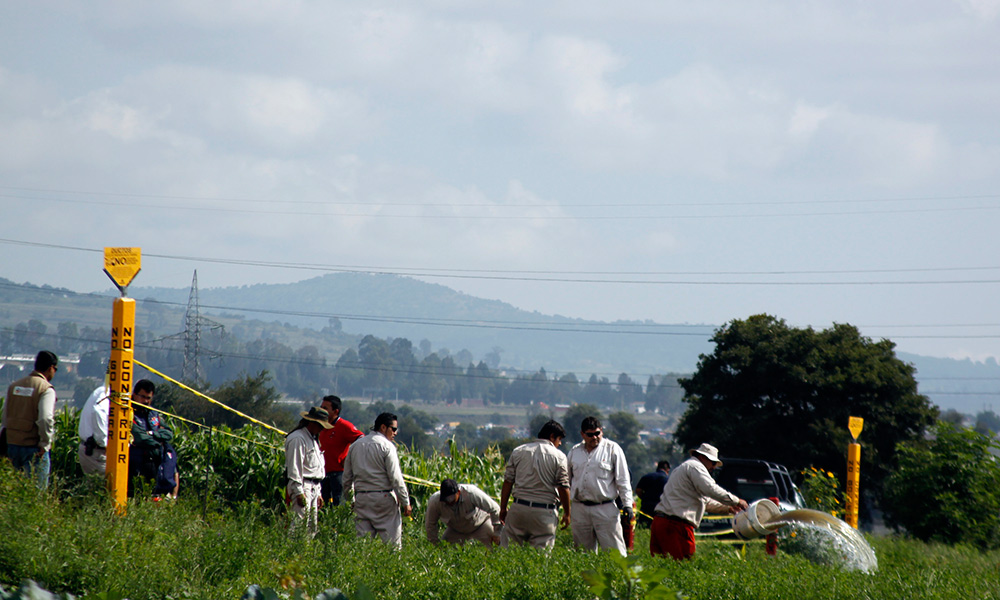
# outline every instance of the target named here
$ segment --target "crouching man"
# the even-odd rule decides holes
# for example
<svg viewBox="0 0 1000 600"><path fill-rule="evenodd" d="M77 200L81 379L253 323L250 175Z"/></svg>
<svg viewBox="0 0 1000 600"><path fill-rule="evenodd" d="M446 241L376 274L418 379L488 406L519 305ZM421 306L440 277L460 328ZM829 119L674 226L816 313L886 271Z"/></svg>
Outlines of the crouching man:
<svg viewBox="0 0 1000 600"><path fill-rule="evenodd" d="M478 540L488 547L499 543L500 513L499 505L477 486L470 484L458 484L454 479L444 479L441 484L440 491L433 494L428 502L425 517L425 524L428 540L435 544L439 544L439 521L443 521L446 526L443 537L446 542L463 544L468 540Z"/></svg>

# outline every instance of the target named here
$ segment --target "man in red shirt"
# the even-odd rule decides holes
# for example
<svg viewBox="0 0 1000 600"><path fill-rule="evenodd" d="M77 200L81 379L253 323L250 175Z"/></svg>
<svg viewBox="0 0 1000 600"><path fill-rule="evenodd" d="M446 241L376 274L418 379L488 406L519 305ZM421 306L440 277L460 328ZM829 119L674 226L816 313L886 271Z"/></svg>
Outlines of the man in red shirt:
<svg viewBox="0 0 1000 600"><path fill-rule="evenodd" d="M338 396L330 395L322 399L321 407L326 410L329 415L330 429L324 429L319 436L319 444L324 457L326 474L321 486L321 492L324 504L336 506L340 504L343 489L342 480L344 468L344 462L349 446L358 439L365 435L351 423L340 417L342 402Z"/></svg>

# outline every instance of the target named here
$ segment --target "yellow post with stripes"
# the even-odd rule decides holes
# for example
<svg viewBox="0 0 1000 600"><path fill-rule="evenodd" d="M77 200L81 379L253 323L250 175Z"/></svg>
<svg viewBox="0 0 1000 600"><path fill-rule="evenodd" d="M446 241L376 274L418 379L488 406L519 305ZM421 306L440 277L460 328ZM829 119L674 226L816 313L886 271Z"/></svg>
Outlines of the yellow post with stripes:
<svg viewBox="0 0 1000 600"><path fill-rule="evenodd" d="M856 441L863 427L863 419L859 417L849 417L849 430L854 440L848 447L847 464L846 517L845 521L857 530L858 524L859 496L860 467L861 447Z"/></svg>
<svg viewBox="0 0 1000 600"><path fill-rule="evenodd" d="M106 247L104 251L104 271L119 289L122 296L115 300L113 307L111 349L108 371L108 383L110 387L108 441L106 452L106 473L108 486L116 511L124 513L127 503L129 445L133 417L131 401L131 387L133 383L134 360L135 300L124 296L128 286L141 269L141 249L129 247Z"/></svg>
<svg viewBox="0 0 1000 600"><path fill-rule="evenodd" d="M119 298L114 301L109 376L110 395L109 408L109 432L106 456L106 475L114 504L119 512L124 512L127 501L129 445L133 417L131 401L131 387L133 383L134 359L134 342L135 300L130 298Z"/></svg>

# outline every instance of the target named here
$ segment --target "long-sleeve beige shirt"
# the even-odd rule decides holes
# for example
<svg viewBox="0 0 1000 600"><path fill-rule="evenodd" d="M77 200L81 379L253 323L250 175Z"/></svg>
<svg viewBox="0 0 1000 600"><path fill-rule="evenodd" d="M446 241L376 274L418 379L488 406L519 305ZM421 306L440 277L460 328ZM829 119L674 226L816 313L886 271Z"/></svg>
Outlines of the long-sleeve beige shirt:
<svg viewBox="0 0 1000 600"><path fill-rule="evenodd" d="M570 486L566 456L549 440L538 439L514 448L505 470L504 481L513 483L513 497L526 501L557 505L561 502L556 488Z"/></svg>
<svg viewBox="0 0 1000 600"><path fill-rule="evenodd" d="M313 437L307 428L303 427L292 432L286 437L285 446L286 471L288 479L288 493L293 498L303 493L303 487L306 480L318 481L323 479L325 475L324 464L317 439Z"/></svg>
<svg viewBox="0 0 1000 600"><path fill-rule="evenodd" d="M588 452L584 442L580 442L571 449L568 455L569 474L571 483L571 500L578 501L602 502L620 497L624 506L632 507L632 494L630 477L624 452L616 442L602 438L597 447Z"/></svg>
<svg viewBox="0 0 1000 600"><path fill-rule="evenodd" d="M451 529L464 534L472 533L490 519L496 531L500 526L499 513L499 505L483 491L475 485L469 484L459 484L460 494L458 501L452 506L440 501L440 492L435 492L428 501L425 517L425 524L428 540L435 543L439 541L439 521L443 521Z"/></svg>
<svg viewBox="0 0 1000 600"><path fill-rule="evenodd" d="M740 499L717 484L705 466L696 458L692 457L681 464L671 472L655 511L680 518L698 527L707 507L712 508L713 512L720 511L725 507L738 505Z"/></svg>
<svg viewBox="0 0 1000 600"><path fill-rule="evenodd" d="M345 491L353 489L355 494L359 492L368 492L387 491L394 492L399 506L404 507L409 505L409 495L403 478L395 445L379 432L374 432L356 441L350 446L344 464L343 485Z"/></svg>

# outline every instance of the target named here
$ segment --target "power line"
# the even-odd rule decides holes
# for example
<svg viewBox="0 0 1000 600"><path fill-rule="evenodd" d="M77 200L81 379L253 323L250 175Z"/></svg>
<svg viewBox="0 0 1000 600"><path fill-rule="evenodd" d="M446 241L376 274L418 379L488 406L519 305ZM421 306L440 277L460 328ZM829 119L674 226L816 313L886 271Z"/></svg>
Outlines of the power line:
<svg viewBox="0 0 1000 600"><path fill-rule="evenodd" d="M517 381L529 381L542 370L523 371L507 367L504 371L515 371L509 375L505 375L496 370L490 369L488 374L483 374L477 370L470 372L456 362L454 367L446 368L422 365L416 362L406 367L394 365L372 365L361 362L330 362L325 359L312 360L290 357L263 356L243 353L214 351L213 358L227 358L252 362L289 364L299 366L334 369L347 369L387 373L397 375L453 377L489 380L501 380L510 383ZM986 391L962 391L920 390L923 395L981 396L1000 395L1000 392ZM1000 381L1000 377L919 377L920 382L934 381L985 382ZM150 344L164 340L164 338L136 342L136 350L183 353L183 349L164 347L155 347ZM52 333L28 333L32 335L51 338L101 344L106 344L108 340L99 340ZM608 380L598 380L597 386L616 386L618 381L610 379L618 376L622 372L592 372L588 374ZM546 375L545 383L574 384L580 386L595 385L586 380L568 381ZM636 378L649 377L660 378L667 377L669 373L637 373ZM575 374L574 369L546 369L546 373L554 373ZM679 385L675 383L661 383L656 387L678 389ZM15 328L0 328L0 331L14 333ZM644 386L639 379L634 379L633 384Z"/></svg>
<svg viewBox="0 0 1000 600"><path fill-rule="evenodd" d="M359 362L347 362L303 359L299 358L268 356L231 352L213 351L212 358L227 358L265 363L278 363L323 368L364 370L406 375L433 375L455 377L471 377L479 379L498 379L512 382L520 379L529 378L540 371L523 371L509 366L502 371L511 371L512 375L502 375L491 369L491 375L467 374L466 368L455 363L452 372L440 371L441 367L424 366L415 363L406 368L394 366L377 366ZM162 341L167 338L145 341L137 340L135 346L137 350L165 352L175 354L184 352L183 348L155 347L151 343ZM30 335L41 337L77 341L95 344L107 344L109 340L100 340L70 336L54 333L44 333L26 332ZM609 379L608 385L617 385L616 381L610 381L611 377L617 377L622 371L614 372L590 372L589 374ZM666 377L666 373L640 373L635 377ZM553 369L545 370L554 373L576 373L573 369ZM0 328L0 332L18 332L13 328ZM547 382L572 383L555 379L547 379ZM587 381L578 381L579 385L587 384ZM677 387L672 384L665 387Z"/></svg>
<svg viewBox="0 0 1000 600"><path fill-rule="evenodd" d="M565 333L599 333L603 334L711 337L719 326L644 323L620 323L586 322L583 327L574 327L572 323L553 321L532 321L464 319L375 315L259 308L224 305L202 305L202 307L216 310L326 319L336 318L340 320L391 323L410 325L438 326ZM910 334L893 335L892 339L1000 339L999 334L958 334L954 335ZM47 289L0 283L0 288L16 289L41 293L56 293L104 299L112 297L103 294L78 292L64 289ZM920 328L929 327L937 328L948 327L996 327L1000 324L984 324L886 325L866 325L865 328L896 327ZM661 330L645 331L628 330L623 328L711 328L710 332L665 331ZM160 305L182 307L185 303L143 298L143 301Z"/></svg>
<svg viewBox="0 0 1000 600"><path fill-rule="evenodd" d="M667 215L657 214L631 215L623 214L599 215L538 214L516 215L425 214L419 213L401 214L378 212L352 212L263 210L244 208L229 208L200 205L192 206L179 206L175 203L157 204L132 202L124 203L95 200L77 200L65 198L11 194L0 194L0 197L35 202L47 201L80 205L105 206L121 209L142 208L175 211L181 210L200 212L299 217L310 216L341 218L458 220L472 220L515 221L519 220L592 221L680 220L770 218L850 216L884 214L908 214L1000 210L1000 205L956 206L933 208L908 208L890 209L770 213L744 213ZM347 203L378 209L386 206L395 207L432 208L437 207L486 209L492 212L507 207L559 210L565 205L530 205L518 206L499 204L431 204ZM735 205L730 203L702 204L686 205L701 207L724 207ZM627 204L590 205L590 207L611 208L618 210ZM646 207L670 208L675 206L660 204L650 204ZM735 203L736 206L754 206L754 203ZM340 206L336 202L324 203L329 206Z"/></svg>
<svg viewBox="0 0 1000 600"><path fill-rule="evenodd" d="M438 278L560 283L654 285L731 286L773 286L784 287L807 286L853 286L995 284L1000 283L1000 279L905 280L887 281L881 280L859 281L734 281L627 279L597 278L593 275L614 275L618 272L591 272L591 277L544 276L512 275L531 271L463 270L424 268L411 268L347 266L217 258L145 253L144 257L197 262L314 271ZM630 272L636 275L661 276L665 274L681 274L691 276L713 276L727 274L750 276L762 275L845 274L870 273L875 274L929 272L928 269L882 269L867 271L813 271L759 272ZM95 253L102 253L104 250L0 238L0 243ZM1000 270L1000 267L961 267L932 269L937 272Z"/></svg>
<svg viewBox="0 0 1000 600"><path fill-rule="evenodd" d="M660 202L567 203L559 203L560 207L606 208L635 207L706 207L815 205L826 204L856 204L949 201L999 199L1000 194L969 194L965 195L895 197L878 198L746 201ZM223 202L302 205L371 205L372 203L353 200L314 200L262 199L258 198L132 193L8 186L0 185L0 189L27 192L132 198L183 200L202 202L216 201ZM475 203L378 202L377 206L452 207L478 207L487 206L499 208L510 207L541 207L536 203L506 203L495 205L486 205Z"/></svg>

